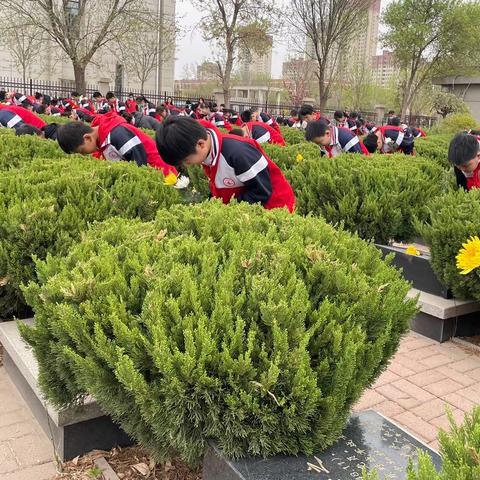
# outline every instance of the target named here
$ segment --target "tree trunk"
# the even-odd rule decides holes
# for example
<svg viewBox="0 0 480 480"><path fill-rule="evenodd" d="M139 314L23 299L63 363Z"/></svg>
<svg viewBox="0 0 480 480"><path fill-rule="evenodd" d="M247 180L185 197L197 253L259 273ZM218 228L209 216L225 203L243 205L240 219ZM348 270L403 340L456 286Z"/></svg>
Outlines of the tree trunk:
<svg viewBox="0 0 480 480"><path fill-rule="evenodd" d="M319 108L321 112L324 112L325 110L328 99L328 93L325 87L324 75L321 73L318 78L319 96Z"/></svg>
<svg viewBox="0 0 480 480"><path fill-rule="evenodd" d="M75 80L75 87L77 92L81 95L85 95L86 93L86 83L85 72L86 68L82 65L76 64L76 63L72 61L73 65Z"/></svg>

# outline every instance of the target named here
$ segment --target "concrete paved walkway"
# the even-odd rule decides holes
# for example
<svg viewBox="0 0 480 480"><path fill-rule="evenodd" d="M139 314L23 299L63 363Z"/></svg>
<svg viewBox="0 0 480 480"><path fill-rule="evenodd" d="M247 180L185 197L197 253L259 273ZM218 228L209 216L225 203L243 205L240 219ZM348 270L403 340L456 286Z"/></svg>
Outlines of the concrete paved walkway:
<svg viewBox="0 0 480 480"><path fill-rule="evenodd" d="M51 443L43 432L14 386L10 381L3 367L0 367L0 480L49 480L55 475L56 471L53 459L53 448Z"/></svg>
<svg viewBox="0 0 480 480"><path fill-rule="evenodd" d="M475 403L480 403L480 355L452 342L441 344L411 332L403 340L399 350L386 370L371 389L366 391L359 403L355 406L355 410L373 409L388 417L434 448L438 448L437 436L439 428L449 428L445 413L445 403L450 406L457 421L462 421L465 412L471 409ZM55 474L52 444L40 428L13 385L7 377L4 368L0 366L0 480L50 480Z"/></svg>

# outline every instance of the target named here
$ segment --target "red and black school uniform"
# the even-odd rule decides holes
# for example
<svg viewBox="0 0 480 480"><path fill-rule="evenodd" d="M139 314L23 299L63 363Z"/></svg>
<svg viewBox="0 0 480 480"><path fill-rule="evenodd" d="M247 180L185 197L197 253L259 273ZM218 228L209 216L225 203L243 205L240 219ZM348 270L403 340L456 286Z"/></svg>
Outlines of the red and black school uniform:
<svg viewBox="0 0 480 480"><path fill-rule="evenodd" d="M98 127L99 134L97 143L98 149L94 156L112 161L118 161L123 160L136 162L138 166L149 165L155 168L162 170L165 176L171 173L178 174L175 168L167 164L162 160L158 151L154 140L146 134L132 125L127 123L125 119L113 111L103 115L97 115L91 125L93 127Z"/></svg>
<svg viewBox="0 0 480 480"><path fill-rule="evenodd" d="M137 112L138 108L137 101L136 103L135 99L128 98L125 103L126 107L126 112L132 114L136 112Z"/></svg>
<svg viewBox="0 0 480 480"><path fill-rule="evenodd" d="M223 203L229 203L232 198L251 203L261 203L266 209L281 208L287 207L292 213L295 205L295 198L292 188L277 165L271 161L261 147L255 140L228 134L223 134L208 121L200 121L206 128L212 144L211 150L207 158L203 163L204 170L209 179L210 190L213 197L222 199Z"/></svg>
<svg viewBox="0 0 480 480"><path fill-rule="evenodd" d="M422 129L414 127L410 127L409 130L411 131L414 138L418 138L425 137L427 136L425 132Z"/></svg>
<svg viewBox="0 0 480 480"><path fill-rule="evenodd" d="M213 113L207 117L213 125L217 127L218 128L224 128L228 130L228 131L232 130L232 126L231 125L225 118L223 113L219 112L215 112Z"/></svg>
<svg viewBox="0 0 480 480"><path fill-rule="evenodd" d="M34 113L25 108L13 105L0 105L0 124L5 128L18 128L24 124L28 124L40 129L46 125L47 123Z"/></svg>
<svg viewBox="0 0 480 480"><path fill-rule="evenodd" d="M269 114L265 112L260 112L259 116L258 117L259 121L262 122L280 132L280 128L278 124L273 117Z"/></svg>
<svg viewBox="0 0 480 480"><path fill-rule="evenodd" d="M339 127L330 127L330 145L324 147L328 157L333 158L343 153L358 153L366 155L370 155L368 151L356 134L348 129Z"/></svg>
<svg viewBox="0 0 480 480"><path fill-rule="evenodd" d="M398 126L384 125L386 126L378 127L373 131L380 131L382 136L383 142L382 153L394 153L399 152L408 155L414 155L414 138L412 133L407 128L407 131Z"/></svg>
<svg viewBox="0 0 480 480"><path fill-rule="evenodd" d="M260 144L265 143L277 144L278 145L285 146L285 141L281 133L265 123L252 121L245 123L249 131L249 136L255 140Z"/></svg>

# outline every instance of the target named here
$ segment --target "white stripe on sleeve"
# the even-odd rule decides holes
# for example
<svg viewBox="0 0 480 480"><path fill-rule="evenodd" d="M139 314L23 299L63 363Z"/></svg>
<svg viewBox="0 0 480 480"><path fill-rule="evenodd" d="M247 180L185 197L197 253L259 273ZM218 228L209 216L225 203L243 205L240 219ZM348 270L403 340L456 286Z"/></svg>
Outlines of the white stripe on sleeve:
<svg viewBox="0 0 480 480"><path fill-rule="evenodd" d="M136 146L142 143L138 136L134 136L136 137L131 138L128 142L123 145L119 152L122 157L132 149Z"/></svg>
<svg viewBox="0 0 480 480"><path fill-rule="evenodd" d="M359 143L359 141L358 137L353 137L345 146L343 149L346 153L347 152L354 146Z"/></svg>
<svg viewBox="0 0 480 480"><path fill-rule="evenodd" d="M256 140L257 142L261 144L261 143L265 143L269 142L271 137L270 136L270 132L267 131L266 133L257 139Z"/></svg>
<svg viewBox="0 0 480 480"><path fill-rule="evenodd" d="M15 115L7 124L7 128L13 128L19 123L23 121L21 117L19 115Z"/></svg>
<svg viewBox="0 0 480 480"><path fill-rule="evenodd" d="M252 179L259 173L263 170L268 167L268 162L266 158L262 155L262 156L250 169L243 173L239 175L237 175L237 178L243 183L244 183Z"/></svg>

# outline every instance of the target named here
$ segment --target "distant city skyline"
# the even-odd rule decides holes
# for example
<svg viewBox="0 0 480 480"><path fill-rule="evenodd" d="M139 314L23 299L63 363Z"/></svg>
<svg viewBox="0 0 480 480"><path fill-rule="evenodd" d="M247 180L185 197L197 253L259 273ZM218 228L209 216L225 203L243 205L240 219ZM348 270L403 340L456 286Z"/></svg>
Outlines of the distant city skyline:
<svg viewBox="0 0 480 480"><path fill-rule="evenodd" d="M184 71L186 66L197 64L201 64L203 61L211 59L212 50L208 44L203 39L199 28L194 28L201 18L198 12L192 5L190 0L177 0L176 8L178 17L184 29L187 31L185 35L178 39L177 44L175 71L175 79L182 79L184 76ZM288 45L286 43L280 43L278 38L275 38L272 56L272 78L281 78L282 72L282 65L288 55ZM382 10L388 3L392 0L382 0Z"/></svg>

